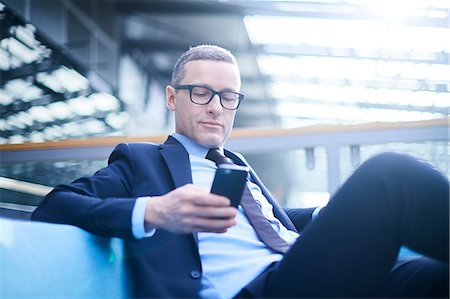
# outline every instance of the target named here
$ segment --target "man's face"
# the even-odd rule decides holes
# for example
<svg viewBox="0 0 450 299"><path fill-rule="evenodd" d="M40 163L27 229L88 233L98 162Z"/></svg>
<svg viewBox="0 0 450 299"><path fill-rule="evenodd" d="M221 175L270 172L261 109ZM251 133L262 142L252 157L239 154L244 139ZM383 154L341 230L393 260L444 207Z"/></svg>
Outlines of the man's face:
<svg viewBox="0 0 450 299"><path fill-rule="evenodd" d="M223 145L231 132L234 121L236 110L228 110L222 107L218 95L215 95L211 102L205 105L200 105L193 103L190 99L189 90L176 90L171 86L166 86L166 104L169 109L175 112L175 118L176 132L191 138L201 145L210 148L215 148ZM236 65L227 62L206 60L189 61L185 66L184 76L179 85L200 85L208 87L216 91L230 91L239 92L240 86L240 78L239 71Z"/></svg>

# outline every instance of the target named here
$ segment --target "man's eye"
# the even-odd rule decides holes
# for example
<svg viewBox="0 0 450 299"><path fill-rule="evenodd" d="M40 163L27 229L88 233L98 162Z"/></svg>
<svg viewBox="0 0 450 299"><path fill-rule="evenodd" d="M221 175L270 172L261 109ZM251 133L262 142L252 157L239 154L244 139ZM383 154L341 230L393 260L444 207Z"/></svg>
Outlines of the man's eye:
<svg viewBox="0 0 450 299"><path fill-rule="evenodd" d="M209 94L205 92L194 92L193 94L196 96L206 96Z"/></svg>
<svg viewBox="0 0 450 299"><path fill-rule="evenodd" d="M227 101L229 102L234 101L236 100L236 96L233 94L222 94L222 100Z"/></svg>

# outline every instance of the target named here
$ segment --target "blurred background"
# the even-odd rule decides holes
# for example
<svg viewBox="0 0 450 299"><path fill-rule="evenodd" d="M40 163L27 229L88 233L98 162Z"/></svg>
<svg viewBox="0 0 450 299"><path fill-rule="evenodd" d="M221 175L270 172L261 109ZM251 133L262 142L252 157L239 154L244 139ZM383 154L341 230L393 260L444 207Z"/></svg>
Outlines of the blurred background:
<svg viewBox="0 0 450 299"><path fill-rule="evenodd" d="M390 150L406 152L427 160L449 177L448 115L450 106L449 86L450 72L450 35L449 22L450 2L446 0L352 0L292 1L178 0L0 0L0 112L0 144L3 144L0 187L3 209L32 210L47 190L33 185L38 191L25 194L22 182L52 186L89 174L106 165L107 154L114 146L79 149L71 152L29 149L19 145L52 141L121 136L147 137L172 133L174 126L172 116L165 108L164 88L169 83L173 65L182 52L197 44L217 44L230 50L235 54L241 69L243 101L236 116L235 128L252 130L246 137L230 142L230 147L245 154L267 184L286 206L306 206L326 203L332 193L362 161L381 151ZM319 126L327 126L316 139L313 131L295 129ZM385 124L382 131L375 124L368 128L364 124L381 123ZM254 139L262 129L267 139ZM21 187L10 187L18 182ZM245 146L245 140L253 146Z"/></svg>

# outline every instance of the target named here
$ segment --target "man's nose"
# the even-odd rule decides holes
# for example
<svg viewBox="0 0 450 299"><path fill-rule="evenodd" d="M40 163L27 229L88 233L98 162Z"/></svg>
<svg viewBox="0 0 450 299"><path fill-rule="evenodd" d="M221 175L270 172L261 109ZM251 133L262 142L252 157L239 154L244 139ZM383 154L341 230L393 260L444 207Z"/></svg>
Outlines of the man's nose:
<svg viewBox="0 0 450 299"><path fill-rule="evenodd" d="M210 112L215 113L221 113L223 109L223 108L220 102L221 101L219 95L217 94L215 94L209 104L207 105Z"/></svg>

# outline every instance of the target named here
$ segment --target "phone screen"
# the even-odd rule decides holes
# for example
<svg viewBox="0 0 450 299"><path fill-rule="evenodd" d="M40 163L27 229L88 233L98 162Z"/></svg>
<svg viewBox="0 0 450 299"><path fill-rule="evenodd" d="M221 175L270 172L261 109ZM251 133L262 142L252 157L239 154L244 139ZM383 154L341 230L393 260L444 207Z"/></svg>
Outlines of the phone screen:
<svg viewBox="0 0 450 299"><path fill-rule="evenodd" d="M232 206L236 207L239 205L246 182L247 175L249 170L248 167L236 165L227 164L223 164L218 167L216 172L214 180L212 185L211 192L212 193L228 197L230 200Z"/></svg>

